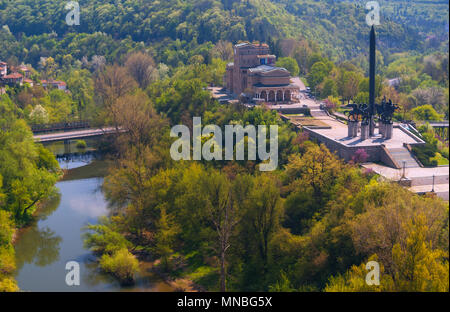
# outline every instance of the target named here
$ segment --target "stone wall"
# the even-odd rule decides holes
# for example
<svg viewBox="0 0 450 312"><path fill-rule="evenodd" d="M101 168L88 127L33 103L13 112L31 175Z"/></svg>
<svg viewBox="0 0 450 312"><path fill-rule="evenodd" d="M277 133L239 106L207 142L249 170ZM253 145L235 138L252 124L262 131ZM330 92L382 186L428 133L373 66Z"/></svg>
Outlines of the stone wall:
<svg viewBox="0 0 450 312"><path fill-rule="evenodd" d="M386 151L383 146L379 145L361 146L348 146L341 143L323 135L322 135L307 127L303 127L304 131L305 131L309 134L309 138L317 141L318 143L325 144L330 151L334 152L338 156L346 161L350 161L357 150L362 149L368 154L367 162L382 162L389 166L395 167Z"/></svg>

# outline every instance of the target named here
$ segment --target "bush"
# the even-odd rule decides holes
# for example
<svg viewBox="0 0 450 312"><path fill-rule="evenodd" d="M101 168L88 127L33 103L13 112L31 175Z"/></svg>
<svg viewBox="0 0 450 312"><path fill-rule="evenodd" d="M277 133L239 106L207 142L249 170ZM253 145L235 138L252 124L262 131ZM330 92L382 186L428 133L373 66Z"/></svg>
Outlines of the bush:
<svg viewBox="0 0 450 312"><path fill-rule="evenodd" d="M444 147L440 149L440 152L442 156L448 159L449 159L449 147Z"/></svg>
<svg viewBox="0 0 450 312"><path fill-rule="evenodd" d="M442 156L440 153L436 153L434 157L429 160L436 163L438 165L448 165L449 163L448 159Z"/></svg>
<svg viewBox="0 0 450 312"><path fill-rule="evenodd" d="M355 163L365 163L367 160L369 156L365 150L363 149L358 149L354 154L352 157L352 161Z"/></svg>
<svg viewBox="0 0 450 312"><path fill-rule="evenodd" d="M434 158L436 154L436 152L432 145L426 144L427 145L413 147L412 151L423 165L427 167L435 167L438 165L438 161Z"/></svg>
<svg viewBox="0 0 450 312"><path fill-rule="evenodd" d="M0 276L0 292L15 292L19 291L19 289L15 280L11 277L3 278L3 280Z"/></svg>
<svg viewBox="0 0 450 312"><path fill-rule="evenodd" d="M106 253L110 255L118 251L118 250L125 249L131 245L120 233L114 231L105 224L100 224L98 225L90 225L85 228L88 230L93 231L93 233L85 233L85 239L84 241L85 247L98 254L102 254Z"/></svg>
<svg viewBox="0 0 450 312"><path fill-rule="evenodd" d="M121 284L130 284L134 283L134 275L138 272L139 268L139 263L135 256L129 252L126 248L122 248L111 255L105 254L101 257L100 261L100 265L101 269L116 276L120 280Z"/></svg>
<svg viewBox="0 0 450 312"><path fill-rule="evenodd" d="M83 140L77 140L76 145L77 148L83 149L87 148L87 143Z"/></svg>

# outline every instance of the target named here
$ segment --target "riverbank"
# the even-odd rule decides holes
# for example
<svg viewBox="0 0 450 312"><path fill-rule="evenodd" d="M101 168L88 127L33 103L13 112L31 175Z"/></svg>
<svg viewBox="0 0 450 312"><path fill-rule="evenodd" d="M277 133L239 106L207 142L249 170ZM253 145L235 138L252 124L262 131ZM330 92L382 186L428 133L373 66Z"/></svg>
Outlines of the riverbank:
<svg viewBox="0 0 450 312"><path fill-rule="evenodd" d="M100 216L109 215L108 205L102 191L103 179L107 172L109 162L97 159L87 164L83 163L78 166L71 162L70 166L75 168L67 169L64 175L57 183L58 193L53 197L40 203L29 225L16 231L14 237L15 258L17 267L14 277L22 291L123 291L141 292L143 291L170 292L178 289L150 269L150 264L143 261L139 263L140 271L136 276L135 284L131 286L123 286L112 276L103 272L99 269L96 257L84 246L84 227L88 224L96 224ZM80 275L81 286L71 287L65 284L65 266L68 261L77 261L80 265Z"/></svg>
<svg viewBox="0 0 450 312"><path fill-rule="evenodd" d="M95 159L86 165L79 167L68 169L63 169L63 175L60 181L69 181L73 180L84 179L104 177L107 175L111 162L106 160L97 160Z"/></svg>
<svg viewBox="0 0 450 312"><path fill-rule="evenodd" d="M196 285L192 280L185 277L177 277L171 276L169 272L164 272L160 267L160 263L161 263L160 259L155 260L153 261L149 261L141 258L140 260L138 257L140 264L141 268L146 270L155 274L162 280L170 287L171 291L180 292L202 292L207 291L199 285Z"/></svg>

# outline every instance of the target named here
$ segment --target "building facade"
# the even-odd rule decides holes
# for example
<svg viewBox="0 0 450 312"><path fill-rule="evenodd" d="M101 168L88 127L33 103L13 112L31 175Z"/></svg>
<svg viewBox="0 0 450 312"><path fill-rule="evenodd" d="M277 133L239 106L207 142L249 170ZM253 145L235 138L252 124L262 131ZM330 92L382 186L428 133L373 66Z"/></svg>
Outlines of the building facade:
<svg viewBox="0 0 450 312"><path fill-rule="evenodd" d="M7 63L5 62L0 62L0 77L2 77L6 75L7 75Z"/></svg>
<svg viewBox="0 0 450 312"><path fill-rule="evenodd" d="M234 62L227 65L224 81L225 86L228 92L237 95L245 94L252 97L254 101L261 102L279 102L286 103L298 101L299 87L291 83L291 77L289 72L285 68L275 67L276 56L270 54L270 50L267 44L261 44L241 43L234 46Z"/></svg>
<svg viewBox="0 0 450 312"><path fill-rule="evenodd" d="M50 87L57 88L57 89L65 91L67 88L67 87L66 83L62 81L50 80L49 81L45 80L41 80L41 83L44 88L48 88Z"/></svg>
<svg viewBox="0 0 450 312"><path fill-rule="evenodd" d="M4 84L13 85L17 84L22 85L23 81L23 77L20 73L14 72L15 73L8 74L1 77L1 79Z"/></svg>

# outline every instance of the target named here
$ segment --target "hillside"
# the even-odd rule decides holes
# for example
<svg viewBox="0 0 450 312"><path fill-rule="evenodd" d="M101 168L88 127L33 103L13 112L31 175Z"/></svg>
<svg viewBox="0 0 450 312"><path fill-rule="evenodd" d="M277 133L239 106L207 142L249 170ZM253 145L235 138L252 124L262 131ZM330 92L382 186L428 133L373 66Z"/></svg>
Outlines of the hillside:
<svg viewBox="0 0 450 312"><path fill-rule="evenodd" d="M90 0L79 0L81 11L81 25L73 27L65 25L65 0L0 0L0 25L6 25L16 37L22 34L29 36L55 32L60 37L64 34L73 32L90 34L100 32L110 35L116 39L130 38L134 41L157 42L166 38L190 42L195 39L199 43L210 41L214 43L220 40L235 42L242 40L269 41L270 38L304 38L318 42L327 55L336 60L352 58L365 51L368 26L365 23L366 7L359 1L271 0L173 0L161 1L139 0L112 0L108 1ZM448 38L448 4L437 1L381 1L382 13L381 26L378 27L379 43L382 49L396 52L416 50L423 52L427 49L438 49L443 47Z"/></svg>

